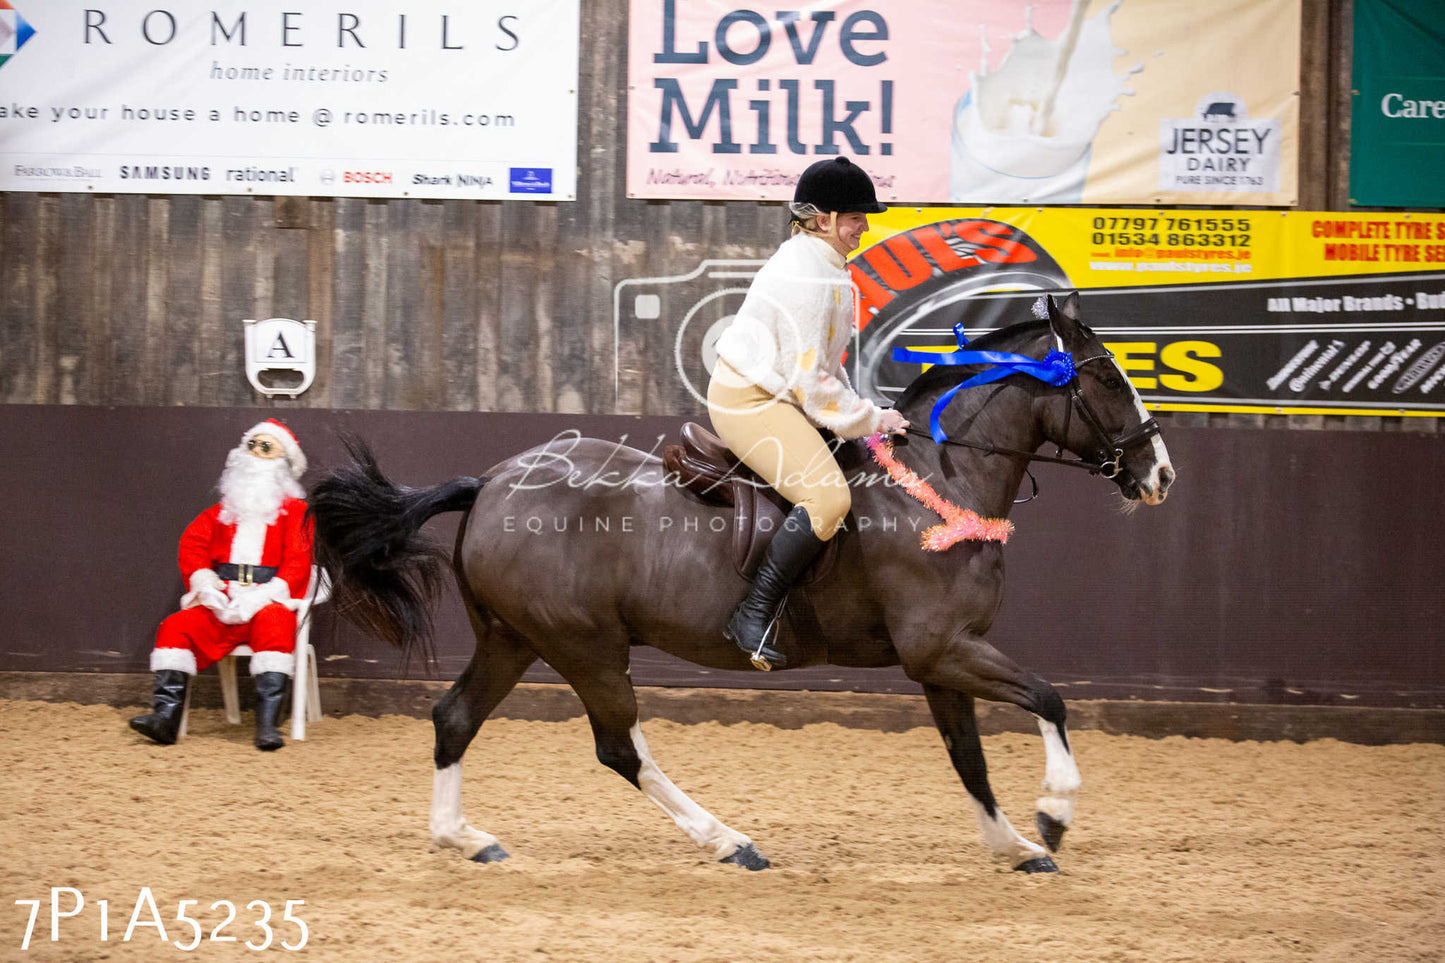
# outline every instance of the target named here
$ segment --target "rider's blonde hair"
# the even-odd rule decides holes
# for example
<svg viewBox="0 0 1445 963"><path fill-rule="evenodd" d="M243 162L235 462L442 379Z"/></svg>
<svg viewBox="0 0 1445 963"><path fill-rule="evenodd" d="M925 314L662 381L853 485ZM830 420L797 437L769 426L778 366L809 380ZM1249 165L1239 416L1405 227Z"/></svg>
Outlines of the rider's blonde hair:
<svg viewBox="0 0 1445 963"><path fill-rule="evenodd" d="M789 202L788 207L791 217L791 228L790 237L803 233L825 239L837 233L837 212L827 212L810 203ZM832 213L832 234L819 229L818 224L818 219L821 215Z"/></svg>

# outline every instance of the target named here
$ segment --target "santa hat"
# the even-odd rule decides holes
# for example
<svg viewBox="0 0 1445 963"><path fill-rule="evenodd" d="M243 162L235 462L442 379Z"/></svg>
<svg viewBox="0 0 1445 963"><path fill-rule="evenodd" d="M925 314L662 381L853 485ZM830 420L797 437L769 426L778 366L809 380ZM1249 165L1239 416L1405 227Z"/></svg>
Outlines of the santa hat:
<svg viewBox="0 0 1445 963"><path fill-rule="evenodd" d="M307 460L294 433L283 424L275 419L267 419L248 430L243 436L241 444L244 445L258 435L265 434L277 439L281 444L292 478L299 480L307 469Z"/></svg>

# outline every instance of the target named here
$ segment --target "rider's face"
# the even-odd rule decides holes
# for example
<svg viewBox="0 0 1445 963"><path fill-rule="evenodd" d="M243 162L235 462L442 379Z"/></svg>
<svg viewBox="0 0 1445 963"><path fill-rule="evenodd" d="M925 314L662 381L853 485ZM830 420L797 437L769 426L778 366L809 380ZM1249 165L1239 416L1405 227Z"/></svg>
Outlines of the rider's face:
<svg viewBox="0 0 1445 963"><path fill-rule="evenodd" d="M836 231L825 228L829 241L845 257L860 247L862 235L867 231L869 226L866 213L843 213L835 216Z"/></svg>

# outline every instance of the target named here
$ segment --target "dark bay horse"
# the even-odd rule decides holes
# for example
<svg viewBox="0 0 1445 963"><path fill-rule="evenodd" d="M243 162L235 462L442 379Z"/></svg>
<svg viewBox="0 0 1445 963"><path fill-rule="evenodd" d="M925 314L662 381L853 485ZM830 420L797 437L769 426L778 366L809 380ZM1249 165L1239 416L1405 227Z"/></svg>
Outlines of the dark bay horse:
<svg viewBox="0 0 1445 963"><path fill-rule="evenodd" d="M482 863L507 857L496 838L467 824L461 805L461 758L482 724L537 658L545 660L574 688L589 715L599 760L636 786L697 843L721 861L760 870L769 864L745 834L728 827L678 789L651 758L640 728L629 668L630 645L648 645L716 669L747 670L749 661L721 632L728 614L748 588L731 563L732 509L705 506L669 482L657 457L613 443L576 438L527 451L492 467L483 478L458 478L429 488L399 489L384 477L364 445L353 445L353 465L331 472L311 493L319 559L336 586L333 598L348 617L398 646L424 642L430 605L447 557L417 533L427 518L444 511L465 511L451 560L477 641L474 658L433 711L436 739L432 839ZM983 640L999 607L1003 583L1002 546L994 541L963 541L940 553L921 550L918 534L939 519L894 484L854 441L837 452L853 491L852 510L830 575L790 593L779 641L793 667L823 664L857 667L900 666L921 685L949 755L975 806L986 844L995 855L1027 873L1057 869L1047 851L1014 830L992 796L974 712L975 698L1019 705L1039 718L1047 762L1036 822L1044 842L1055 851L1071 821L1080 776L1068 744L1064 703L1055 689ZM1156 427L1118 364L1078 317L1076 293L1060 304L1048 298L1049 318L996 331L968 347L1043 357L1051 349L1071 353L1078 374L1059 388L1019 373L960 393L942 417L948 436L1013 452L1001 453L934 443L926 435L896 449L897 457L955 504L986 516L1006 518L1032 453L1047 440L1107 469L1127 500L1161 503L1174 474ZM938 396L978 369L935 367L916 379L897 404L913 425L924 425Z"/></svg>

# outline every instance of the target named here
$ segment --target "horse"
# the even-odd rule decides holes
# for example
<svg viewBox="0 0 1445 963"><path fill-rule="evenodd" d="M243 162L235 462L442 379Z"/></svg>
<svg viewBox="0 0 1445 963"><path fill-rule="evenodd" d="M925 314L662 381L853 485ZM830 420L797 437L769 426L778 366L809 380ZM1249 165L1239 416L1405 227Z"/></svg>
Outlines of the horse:
<svg viewBox="0 0 1445 963"><path fill-rule="evenodd" d="M450 562L477 641L471 662L436 705L431 840L480 863L495 862L509 855L495 837L468 824L462 809L462 757L484 721L539 657L557 671L581 699L594 734L597 757L664 811L685 834L720 862L760 871L770 862L746 834L729 827L674 786L652 757L643 735L629 669L630 646L649 645L710 669L747 670L748 658L722 634L727 617L748 586L730 563L730 508L702 505L668 478L656 455L598 439L575 438L564 452L553 441L502 461L477 478L461 477L426 488L399 488L386 479L363 441L351 439L351 463L327 473L310 494L318 561L333 581L333 599L348 619L404 649L426 643L432 602L448 563L447 553L418 533L425 520L443 512L464 511ZM867 668L899 665L921 687L946 749L975 809L985 843L994 856L1025 873L1051 872L1082 781L1066 734L1066 706L1054 686L1019 666L984 639L1001 601L1004 568L1000 541L963 541L942 552L922 551L917 531L932 515L898 484L886 484L862 445L855 440L838 446L839 465L850 472L853 503L828 574L793 588L777 638L792 668L823 664ZM1158 428L1118 363L1079 317L1077 291L1061 302L1047 297L1047 318L1015 324L979 337L970 348L1041 356L1050 349L1072 355L1074 376L1062 386L1017 373L959 393L942 413L940 426L960 444L899 443L909 468L979 514L1006 519L1033 454L1047 440L1112 481L1129 503L1161 504L1175 475ZM1047 758L1035 822L1044 847L1015 831L992 794L975 714L975 699L1014 704L1037 716ZM914 425L925 424L938 398L979 368L937 366L917 376L895 405Z"/></svg>

